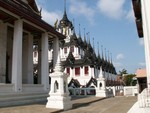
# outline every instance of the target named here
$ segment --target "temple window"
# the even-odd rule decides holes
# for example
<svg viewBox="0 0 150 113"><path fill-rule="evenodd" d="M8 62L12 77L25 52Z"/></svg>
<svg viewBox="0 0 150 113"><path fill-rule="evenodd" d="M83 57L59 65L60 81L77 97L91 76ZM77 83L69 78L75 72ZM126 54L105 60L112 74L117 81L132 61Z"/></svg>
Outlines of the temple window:
<svg viewBox="0 0 150 113"><path fill-rule="evenodd" d="M78 68L75 68L75 76L80 76L80 67L76 67Z"/></svg>
<svg viewBox="0 0 150 113"><path fill-rule="evenodd" d="M74 52L74 46L71 46L70 49L71 52Z"/></svg>
<svg viewBox="0 0 150 113"><path fill-rule="evenodd" d="M64 51L65 55L67 52L67 48L65 46Z"/></svg>
<svg viewBox="0 0 150 113"><path fill-rule="evenodd" d="M88 75L89 73L88 67L85 67L84 69L85 75Z"/></svg>
<svg viewBox="0 0 150 113"><path fill-rule="evenodd" d="M70 68L67 68L67 74L70 75Z"/></svg>

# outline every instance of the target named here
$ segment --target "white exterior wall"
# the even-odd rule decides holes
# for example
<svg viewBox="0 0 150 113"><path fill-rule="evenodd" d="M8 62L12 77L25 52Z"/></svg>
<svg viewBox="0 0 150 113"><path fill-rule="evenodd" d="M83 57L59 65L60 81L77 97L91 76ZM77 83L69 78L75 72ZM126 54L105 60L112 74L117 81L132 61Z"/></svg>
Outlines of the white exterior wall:
<svg viewBox="0 0 150 113"><path fill-rule="evenodd" d="M150 88L150 6L149 8L150 4L150 1L148 0L141 0L142 15L142 19L143 25L142 23L143 27L144 41L145 48L145 52L146 66L147 76L147 80L148 88Z"/></svg>

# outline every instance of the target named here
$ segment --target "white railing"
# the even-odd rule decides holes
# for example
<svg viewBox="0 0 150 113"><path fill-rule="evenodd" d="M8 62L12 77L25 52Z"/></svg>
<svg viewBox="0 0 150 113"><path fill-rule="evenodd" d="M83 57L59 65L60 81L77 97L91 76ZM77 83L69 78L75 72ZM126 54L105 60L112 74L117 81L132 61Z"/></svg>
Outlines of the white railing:
<svg viewBox="0 0 150 113"><path fill-rule="evenodd" d="M95 88L70 88L69 86L68 90L69 88L70 95L76 96L79 95L95 95L95 91L96 93Z"/></svg>
<svg viewBox="0 0 150 113"><path fill-rule="evenodd" d="M150 89L146 88L142 91L142 93L138 95L138 101L139 107L143 107L141 108L146 107L150 107Z"/></svg>
<svg viewBox="0 0 150 113"><path fill-rule="evenodd" d="M94 88L75 88L69 87L68 89L70 93L70 95L76 96L85 95L85 96L88 95L96 95L96 90L98 89ZM123 94L123 87L118 87L112 86L114 87L106 87L105 92L106 90L107 96L108 97L119 96L123 96L122 92ZM116 93L119 92L119 94Z"/></svg>

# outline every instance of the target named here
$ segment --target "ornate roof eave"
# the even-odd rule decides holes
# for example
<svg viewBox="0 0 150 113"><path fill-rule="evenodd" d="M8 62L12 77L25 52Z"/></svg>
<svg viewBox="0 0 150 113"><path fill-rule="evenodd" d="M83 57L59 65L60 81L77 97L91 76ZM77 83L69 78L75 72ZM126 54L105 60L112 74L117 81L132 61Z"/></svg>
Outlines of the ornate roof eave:
<svg viewBox="0 0 150 113"><path fill-rule="evenodd" d="M65 62L64 60L64 65L67 66L67 65L72 66L74 65L75 59L72 53L73 52L69 52L69 54L66 60Z"/></svg>
<svg viewBox="0 0 150 113"><path fill-rule="evenodd" d="M50 25L41 19L41 16L31 11L30 9L26 8L23 7L18 4L14 1L10 0L1 0L0 3L0 7L1 7L18 16L25 20L29 20L28 21L33 23L38 26L46 30L52 34L60 38L64 39L65 37L65 36L59 33Z"/></svg>
<svg viewBox="0 0 150 113"><path fill-rule="evenodd" d="M88 87L93 83L96 87L97 85L97 80L95 78L91 77L91 78L87 84L86 83L86 87Z"/></svg>
<svg viewBox="0 0 150 113"><path fill-rule="evenodd" d="M72 82L76 87L80 87L81 86L78 80L76 79L74 79L72 78L68 85L68 87L71 87Z"/></svg>
<svg viewBox="0 0 150 113"><path fill-rule="evenodd" d="M141 5L140 1L141 2L140 0L132 0L133 8L135 17L136 25L138 33L138 35L141 39L143 37L143 33L142 20L142 16Z"/></svg>
<svg viewBox="0 0 150 113"><path fill-rule="evenodd" d="M38 13L40 13L36 4L35 0L27 0L29 4L32 8L32 9Z"/></svg>
<svg viewBox="0 0 150 113"><path fill-rule="evenodd" d="M84 43L81 37L78 37L78 43L80 47L84 49Z"/></svg>
<svg viewBox="0 0 150 113"><path fill-rule="evenodd" d="M75 32L74 32L72 36L70 38L70 45L75 45L76 47L79 46L78 40L76 35Z"/></svg>

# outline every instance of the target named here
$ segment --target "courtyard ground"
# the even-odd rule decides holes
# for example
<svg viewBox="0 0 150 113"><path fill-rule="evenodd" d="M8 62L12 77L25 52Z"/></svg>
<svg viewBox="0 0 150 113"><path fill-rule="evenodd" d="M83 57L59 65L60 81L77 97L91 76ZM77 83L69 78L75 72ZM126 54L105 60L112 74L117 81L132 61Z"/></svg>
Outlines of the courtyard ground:
<svg viewBox="0 0 150 113"><path fill-rule="evenodd" d="M72 100L73 104L73 108L71 110L63 111L64 110L51 109L45 108L46 102L44 103L37 103L29 105L16 106L10 107L0 108L0 113L127 113L127 112L133 105L137 100L137 97L120 97L104 98L100 98L92 96L84 98L73 98Z"/></svg>

